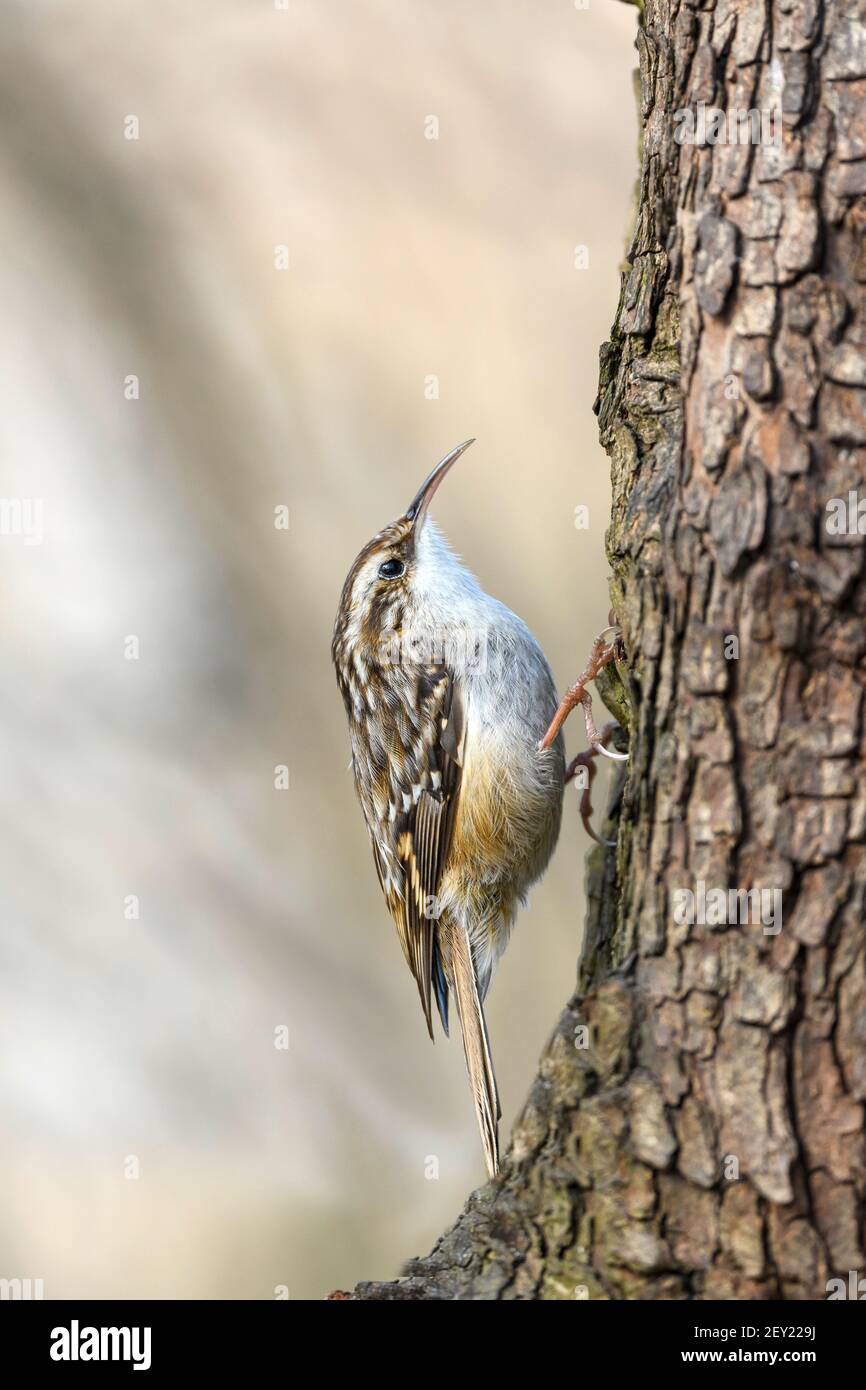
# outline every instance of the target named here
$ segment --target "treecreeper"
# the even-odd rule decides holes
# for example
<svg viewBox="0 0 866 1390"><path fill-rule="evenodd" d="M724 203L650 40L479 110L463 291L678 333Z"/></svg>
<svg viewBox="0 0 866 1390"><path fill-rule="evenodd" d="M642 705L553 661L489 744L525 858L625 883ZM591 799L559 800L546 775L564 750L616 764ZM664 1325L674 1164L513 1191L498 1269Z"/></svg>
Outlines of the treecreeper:
<svg viewBox="0 0 866 1390"><path fill-rule="evenodd" d="M559 705L549 664L531 631L504 604L487 594L451 550L429 515L430 503L443 480L473 439L452 450L431 472L403 514L375 535L359 553L346 578L335 623L332 654L348 720L355 785L369 832L377 874L408 965L415 980L428 1030L433 1038L433 1001L447 1035L451 997L460 1023L470 1084L489 1175L497 1173L499 1101L483 1005L526 892L546 869L559 834L565 773L562 733L550 729Z"/></svg>

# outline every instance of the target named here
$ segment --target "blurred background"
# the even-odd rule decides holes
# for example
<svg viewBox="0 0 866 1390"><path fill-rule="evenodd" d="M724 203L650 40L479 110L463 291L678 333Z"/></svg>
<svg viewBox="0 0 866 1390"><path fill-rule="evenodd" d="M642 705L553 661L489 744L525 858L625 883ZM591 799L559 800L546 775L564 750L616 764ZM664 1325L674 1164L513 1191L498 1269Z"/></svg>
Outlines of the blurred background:
<svg viewBox="0 0 866 1390"><path fill-rule="evenodd" d="M613 321L636 156L632 74L635 10L609 0L489 0L484 6L432 0L6 0L0 21L0 358L0 435L3 463L0 845L0 1278L42 1278L46 1297L318 1297L363 1278L394 1277L405 1258L425 1252L485 1175L459 1040L428 1042L414 987L382 901L348 767L348 738L328 651L341 583L359 547L404 507L435 460L470 433L479 439L436 498L435 517L486 587L527 620L546 650L561 689L577 675L609 610L603 550L610 484L592 413L599 347ZM490 996L488 1016L508 1132L572 982L581 934L584 836L571 793L557 857L521 919ZM567 728L570 753L582 745L578 719Z"/></svg>

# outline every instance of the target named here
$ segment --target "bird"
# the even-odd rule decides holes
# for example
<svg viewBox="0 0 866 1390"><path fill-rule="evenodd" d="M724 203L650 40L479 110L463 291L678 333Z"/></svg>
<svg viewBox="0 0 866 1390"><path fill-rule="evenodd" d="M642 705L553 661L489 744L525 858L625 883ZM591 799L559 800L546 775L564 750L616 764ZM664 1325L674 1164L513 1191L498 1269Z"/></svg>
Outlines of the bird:
<svg viewBox="0 0 866 1390"><path fill-rule="evenodd" d="M565 771L562 734L539 746L559 705L552 673L538 641L521 619L485 591L448 544L430 515L430 505L443 480L474 439L468 439L449 452L431 471L404 512L366 543L350 568L341 593L332 642L332 658L348 721L355 787L367 825L379 882L419 996L431 1040L434 1002L445 1035L449 1028L449 999L455 1004L488 1175L495 1178L499 1168L498 1124L501 1112L483 1004L527 891L544 873L559 836Z"/></svg>

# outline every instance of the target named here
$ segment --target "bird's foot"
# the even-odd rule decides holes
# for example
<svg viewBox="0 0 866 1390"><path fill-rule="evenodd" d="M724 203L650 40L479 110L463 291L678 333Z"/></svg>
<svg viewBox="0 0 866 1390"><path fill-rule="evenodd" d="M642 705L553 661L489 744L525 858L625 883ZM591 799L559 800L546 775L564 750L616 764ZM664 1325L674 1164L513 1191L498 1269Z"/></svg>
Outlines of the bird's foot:
<svg viewBox="0 0 866 1390"><path fill-rule="evenodd" d="M615 847L616 841L602 839L594 830L591 823L592 810L591 789L596 770L595 760L599 751L605 751L610 740L620 726L616 721L611 721L604 725L597 737L597 746L593 746L577 755L567 767L564 780L567 785L577 774L580 768L586 768L586 784L583 788L580 804L580 815L585 829L591 838L600 845L607 847Z"/></svg>
<svg viewBox="0 0 866 1390"><path fill-rule="evenodd" d="M606 665L615 660L622 660L624 655L620 628L614 625L606 628L597 636L593 644L587 666L576 682L567 690L539 747L542 752L552 744L568 716L578 704L582 705L590 750L615 760L627 760L628 755L615 752L608 748L596 729L592 712L592 699L586 687Z"/></svg>
<svg viewBox="0 0 866 1390"><path fill-rule="evenodd" d="M615 760L625 761L629 756L610 749L608 745L614 734L620 726L614 721L605 724L599 734L594 722L591 697L586 687L610 661L623 660L624 654L620 627L613 625L604 629L595 639L586 669L565 694L539 747L542 751L552 744L571 711L580 703L583 710L589 747L573 759L566 770L565 783L570 782L582 768L586 768L586 782L583 788L580 804L580 814L585 830L596 843L611 848L616 842L604 840L593 829L591 823L592 808L591 789L596 770L595 758L600 754Z"/></svg>

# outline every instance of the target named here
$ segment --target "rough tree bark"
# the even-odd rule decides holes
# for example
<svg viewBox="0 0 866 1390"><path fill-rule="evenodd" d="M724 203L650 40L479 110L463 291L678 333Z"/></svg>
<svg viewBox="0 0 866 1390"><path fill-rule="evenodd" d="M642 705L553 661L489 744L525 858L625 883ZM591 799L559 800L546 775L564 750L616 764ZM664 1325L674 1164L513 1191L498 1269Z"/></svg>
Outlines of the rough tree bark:
<svg viewBox="0 0 866 1390"><path fill-rule="evenodd" d="M863 1269L866 1064L866 797L863 689L866 672L864 537L828 528L827 503L866 486L866 0L646 0L638 30L641 82L641 167L634 228L612 339L601 351L600 436L612 462L613 506L608 540L613 605L627 653L604 696L629 725L631 755L608 815L618 848L590 856L588 920L577 991L555 1028L498 1181L481 1189L428 1257L412 1261L397 1283L359 1285L356 1299L632 1299L825 1298L827 1279ZM712 888L782 890L782 927L677 921L676 894L701 882ZM678 144L676 112L702 103L725 111L782 107L781 143Z"/></svg>

